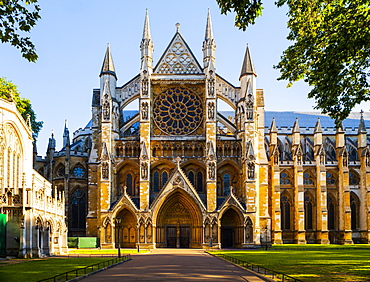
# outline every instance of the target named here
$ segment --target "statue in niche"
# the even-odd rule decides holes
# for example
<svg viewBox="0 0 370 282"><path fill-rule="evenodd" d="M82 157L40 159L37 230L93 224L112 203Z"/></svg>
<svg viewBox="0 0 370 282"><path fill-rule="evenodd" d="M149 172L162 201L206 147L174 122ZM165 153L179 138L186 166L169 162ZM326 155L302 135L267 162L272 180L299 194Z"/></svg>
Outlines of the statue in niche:
<svg viewBox="0 0 370 282"><path fill-rule="evenodd" d="M216 163L212 162L209 164L208 173L209 179L215 179L215 164Z"/></svg>
<svg viewBox="0 0 370 282"><path fill-rule="evenodd" d="M215 88L215 81L214 77L212 77L209 79L208 86L208 90L209 96L213 97L214 96Z"/></svg>
<svg viewBox="0 0 370 282"><path fill-rule="evenodd" d="M367 151L365 158L365 163L366 167L369 167L370 165L370 153L368 152Z"/></svg>
<svg viewBox="0 0 370 282"><path fill-rule="evenodd" d="M108 163L103 163L102 166L102 178L104 179L108 179L109 172L109 168Z"/></svg>
<svg viewBox="0 0 370 282"><path fill-rule="evenodd" d="M141 82L142 86L142 93L145 97L146 96L148 95L149 81L147 76L147 72L145 69L143 72L144 76Z"/></svg>
<svg viewBox="0 0 370 282"><path fill-rule="evenodd" d="M344 154L343 157L343 166L346 167L348 166L348 161L347 154Z"/></svg>
<svg viewBox="0 0 370 282"><path fill-rule="evenodd" d="M248 166L248 179L254 179L255 177L255 166L254 162L249 162L247 166Z"/></svg>
<svg viewBox="0 0 370 282"><path fill-rule="evenodd" d="M105 120L109 120L110 112L110 105L108 97L108 95L104 95L103 106L103 119Z"/></svg>
<svg viewBox="0 0 370 282"><path fill-rule="evenodd" d="M253 101L251 97L250 98L246 105L246 116L247 120L253 120Z"/></svg>
<svg viewBox="0 0 370 282"><path fill-rule="evenodd" d="M214 102L209 102L208 105L208 113L209 119L213 120L215 115L214 114L215 110L215 106Z"/></svg>
<svg viewBox="0 0 370 282"><path fill-rule="evenodd" d="M320 155L320 164L323 165L325 164L325 157L323 153L321 154Z"/></svg>
<svg viewBox="0 0 370 282"><path fill-rule="evenodd" d="M149 107L147 102L143 102L141 107L142 109L142 118L145 120L149 119L148 118L148 111Z"/></svg>
<svg viewBox="0 0 370 282"><path fill-rule="evenodd" d="M148 166L147 162L142 162L141 167L141 174L143 179L148 179Z"/></svg>

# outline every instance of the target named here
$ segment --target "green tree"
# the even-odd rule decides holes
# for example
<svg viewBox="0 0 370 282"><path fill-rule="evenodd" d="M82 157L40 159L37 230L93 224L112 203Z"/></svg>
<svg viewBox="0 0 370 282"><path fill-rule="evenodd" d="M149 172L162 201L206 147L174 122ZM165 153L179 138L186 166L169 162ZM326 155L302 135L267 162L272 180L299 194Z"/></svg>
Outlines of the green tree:
<svg viewBox="0 0 370 282"><path fill-rule="evenodd" d="M38 55L36 53L34 44L31 42L30 37L24 36L23 33L30 32L31 28L35 26L37 21L41 18L39 14L40 8L37 4L38 0L0 0L0 39L2 43L9 43L21 51L23 57L29 61L34 62L38 59Z"/></svg>
<svg viewBox="0 0 370 282"><path fill-rule="evenodd" d="M335 119L337 125L348 116L353 107L361 102L370 100L369 85L370 32L370 0L278 0L275 4L279 7L286 5L288 9L288 27L290 31L287 39L294 43L284 51L280 61L275 67L280 70L281 76L277 79L289 81L288 88L294 82L302 79L313 88L308 94L308 98L315 98L316 102L315 108L320 110ZM262 13L262 2L257 0L216 0L221 8L221 12L225 14L232 11L236 13L235 23L240 29L245 30L249 24L253 24L255 20Z"/></svg>
<svg viewBox="0 0 370 282"><path fill-rule="evenodd" d="M36 121L36 115L32 108L30 100L25 98L20 97L20 94L17 89L17 86L3 78L0 77L0 98L9 100L13 100L16 104L18 110L26 122L29 116L31 123L32 130L35 138L37 137L43 125L43 121Z"/></svg>

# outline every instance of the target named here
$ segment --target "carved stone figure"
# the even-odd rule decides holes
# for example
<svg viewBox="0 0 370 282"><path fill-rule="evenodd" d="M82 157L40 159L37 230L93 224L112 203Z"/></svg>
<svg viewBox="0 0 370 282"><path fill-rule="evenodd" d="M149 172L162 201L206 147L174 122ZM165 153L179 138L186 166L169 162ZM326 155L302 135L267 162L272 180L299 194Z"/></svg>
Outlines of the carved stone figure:
<svg viewBox="0 0 370 282"><path fill-rule="evenodd" d="M208 115L209 119L213 120L215 117L215 106L214 102L209 102L208 105Z"/></svg>
<svg viewBox="0 0 370 282"><path fill-rule="evenodd" d="M105 120L109 120L110 118L110 105L109 101L105 100L103 103L103 111L102 109L103 119Z"/></svg>
<svg viewBox="0 0 370 282"><path fill-rule="evenodd" d="M249 162L247 166L248 166L248 179L254 179L255 177L255 166L254 162Z"/></svg>
<svg viewBox="0 0 370 282"><path fill-rule="evenodd" d="M147 120L148 118L148 111L149 107L147 102L143 102L141 107L142 111L141 114L142 112L142 119Z"/></svg>
<svg viewBox="0 0 370 282"><path fill-rule="evenodd" d="M212 161L209 165L208 169L208 173L209 179L215 179L215 163L213 162Z"/></svg>
<svg viewBox="0 0 370 282"><path fill-rule="evenodd" d="M147 162L142 162L141 167L141 172L142 178L146 180L147 178L148 180L148 166Z"/></svg>
<svg viewBox="0 0 370 282"><path fill-rule="evenodd" d="M109 172L109 168L108 163L103 163L102 166L102 178L104 179L108 179Z"/></svg>

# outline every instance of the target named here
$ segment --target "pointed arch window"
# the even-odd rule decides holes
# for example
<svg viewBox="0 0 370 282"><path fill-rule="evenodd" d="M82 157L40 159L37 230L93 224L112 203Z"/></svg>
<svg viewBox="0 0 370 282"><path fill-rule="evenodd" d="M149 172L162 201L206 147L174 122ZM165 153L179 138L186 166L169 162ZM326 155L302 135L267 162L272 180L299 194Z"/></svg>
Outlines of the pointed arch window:
<svg viewBox="0 0 370 282"><path fill-rule="evenodd" d="M195 186L195 182L194 173L195 172L191 171L188 173L188 177L190 181L193 185L194 186Z"/></svg>
<svg viewBox="0 0 370 282"><path fill-rule="evenodd" d="M306 185L314 185L314 181L312 176L307 170L305 173L304 171L303 178L303 184Z"/></svg>
<svg viewBox="0 0 370 282"><path fill-rule="evenodd" d="M159 176L159 172L157 171L155 171L153 175L153 192L159 192L160 182Z"/></svg>
<svg viewBox="0 0 370 282"><path fill-rule="evenodd" d="M228 196L230 194L231 182L230 175L229 173L225 173L224 175L223 184L223 194L224 196Z"/></svg>
<svg viewBox="0 0 370 282"><path fill-rule="evenodd" d="M133 195L133 178L131 174L132 173L128 173L126 176L126 186L127 190L126 190L129 195Z"/></svg>
<svg viewBox="0 0 370 282"><path fill-rule="evenodd" d="M71 202L72 200L72 210L71 221L72 228L78 228L80 229L85 228L86 214L86 205L85 194L83 190L79 187L78 187L73 191Z"/></svg>
<svg viewBox="0 0 370 282"><path fill-rule="evenodd" d="M306 192L304 196L304 200L305 216L305 229L308 230L312 230L313 228L313 209L314 205L313 204L313 200L310 194Z"/></svg>
<svg viewBox="0 0 370 282"><path fill-rule="evenodd" d="M357 230L359 227L359 199L355 193L351 191L350 195L350 199L351 217L351 229L353 230Z"/></svg>
<svg viewBox="0 0 370 282"><path fill-rule="evenodd" d="M287 195L282 195L281 198L281 229L284 230L290 230L291 228L291 205L289 199Z"/></svg>
<svg viewBox="0 0 370 282"><path fill-rule="evenodd" d="M327 200L328 218L328 229L331 230L335 229L335 205L334 198L330 195L328 195Z"/></svg>
<svg viewBox="0 0 370 282"><path fill-rule="evenodd" d="M282 171L284 172L281 172L280 177L280 184L283 185L291 185L292 183L289 175L286 171Z"/></svg>
<svg viewBox="0 0 370 282"><path fill-rule="evenodd" d="M336 179L334 175L330 172L327 172L326 175L326 183L329 187L329 185L331 186L336 185Z"/></svg>
<svg viewBox="0 0 370 282"><path fill-rule="evenodd" d="M203 174L200 170L197 174L197 178L196 189L198 192L202 192L203 190Z"/></svg>
<svg viewBox="0 0 370 282"><path fill-rule="evenodd" d="M161 185L162 187L162 189L167 182L168 180L168 174L165 170L162 174L162 185Z"/></svg>
<svg viewBox="0 0 370 282"><path fill-rule="evenodd" d="M351 185L358 186L360 182L360 177L359 179L358 173L352 170L351 170L349 174L349 185Z"/></svg>

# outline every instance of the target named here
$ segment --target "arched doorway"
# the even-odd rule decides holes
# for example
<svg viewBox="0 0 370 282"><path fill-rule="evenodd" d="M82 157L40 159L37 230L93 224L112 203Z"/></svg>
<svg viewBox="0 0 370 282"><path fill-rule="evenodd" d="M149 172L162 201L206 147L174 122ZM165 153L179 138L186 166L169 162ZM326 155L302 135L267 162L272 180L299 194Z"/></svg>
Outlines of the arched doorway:
<svg viewBox="0 0 370 282"><path fill-rule="evenodd" d="M232 208L230 208L222 215L221 222L221 247L224 248L229 248L240 247L242 242L243 234L243 226L241 218L236 211Z"/></svg>
<svg viewBox="0 0 370 282"><path fill-rule="evenodd" d="M119 227L116 221L115 230L115 237L116 247L118 247L118 243L119 244L121 248L134 248L136 247L137 239L137 220L135 216L131 211L126 208L125 208L118 213L116 217L120 217L121 219L121 223ZM118 237L118 232L120 233ZM119 241L118 239L119 236Z"/></svg>
<svg viewBox="0 0 370 282"><path fill-rule="evenodd" d="M178 190L168 197L163 204L158 213L156 231L156 243L157 247L180 248L200 248L202 245L202 228L201 211L190 196L181 190Z"/></svg>

